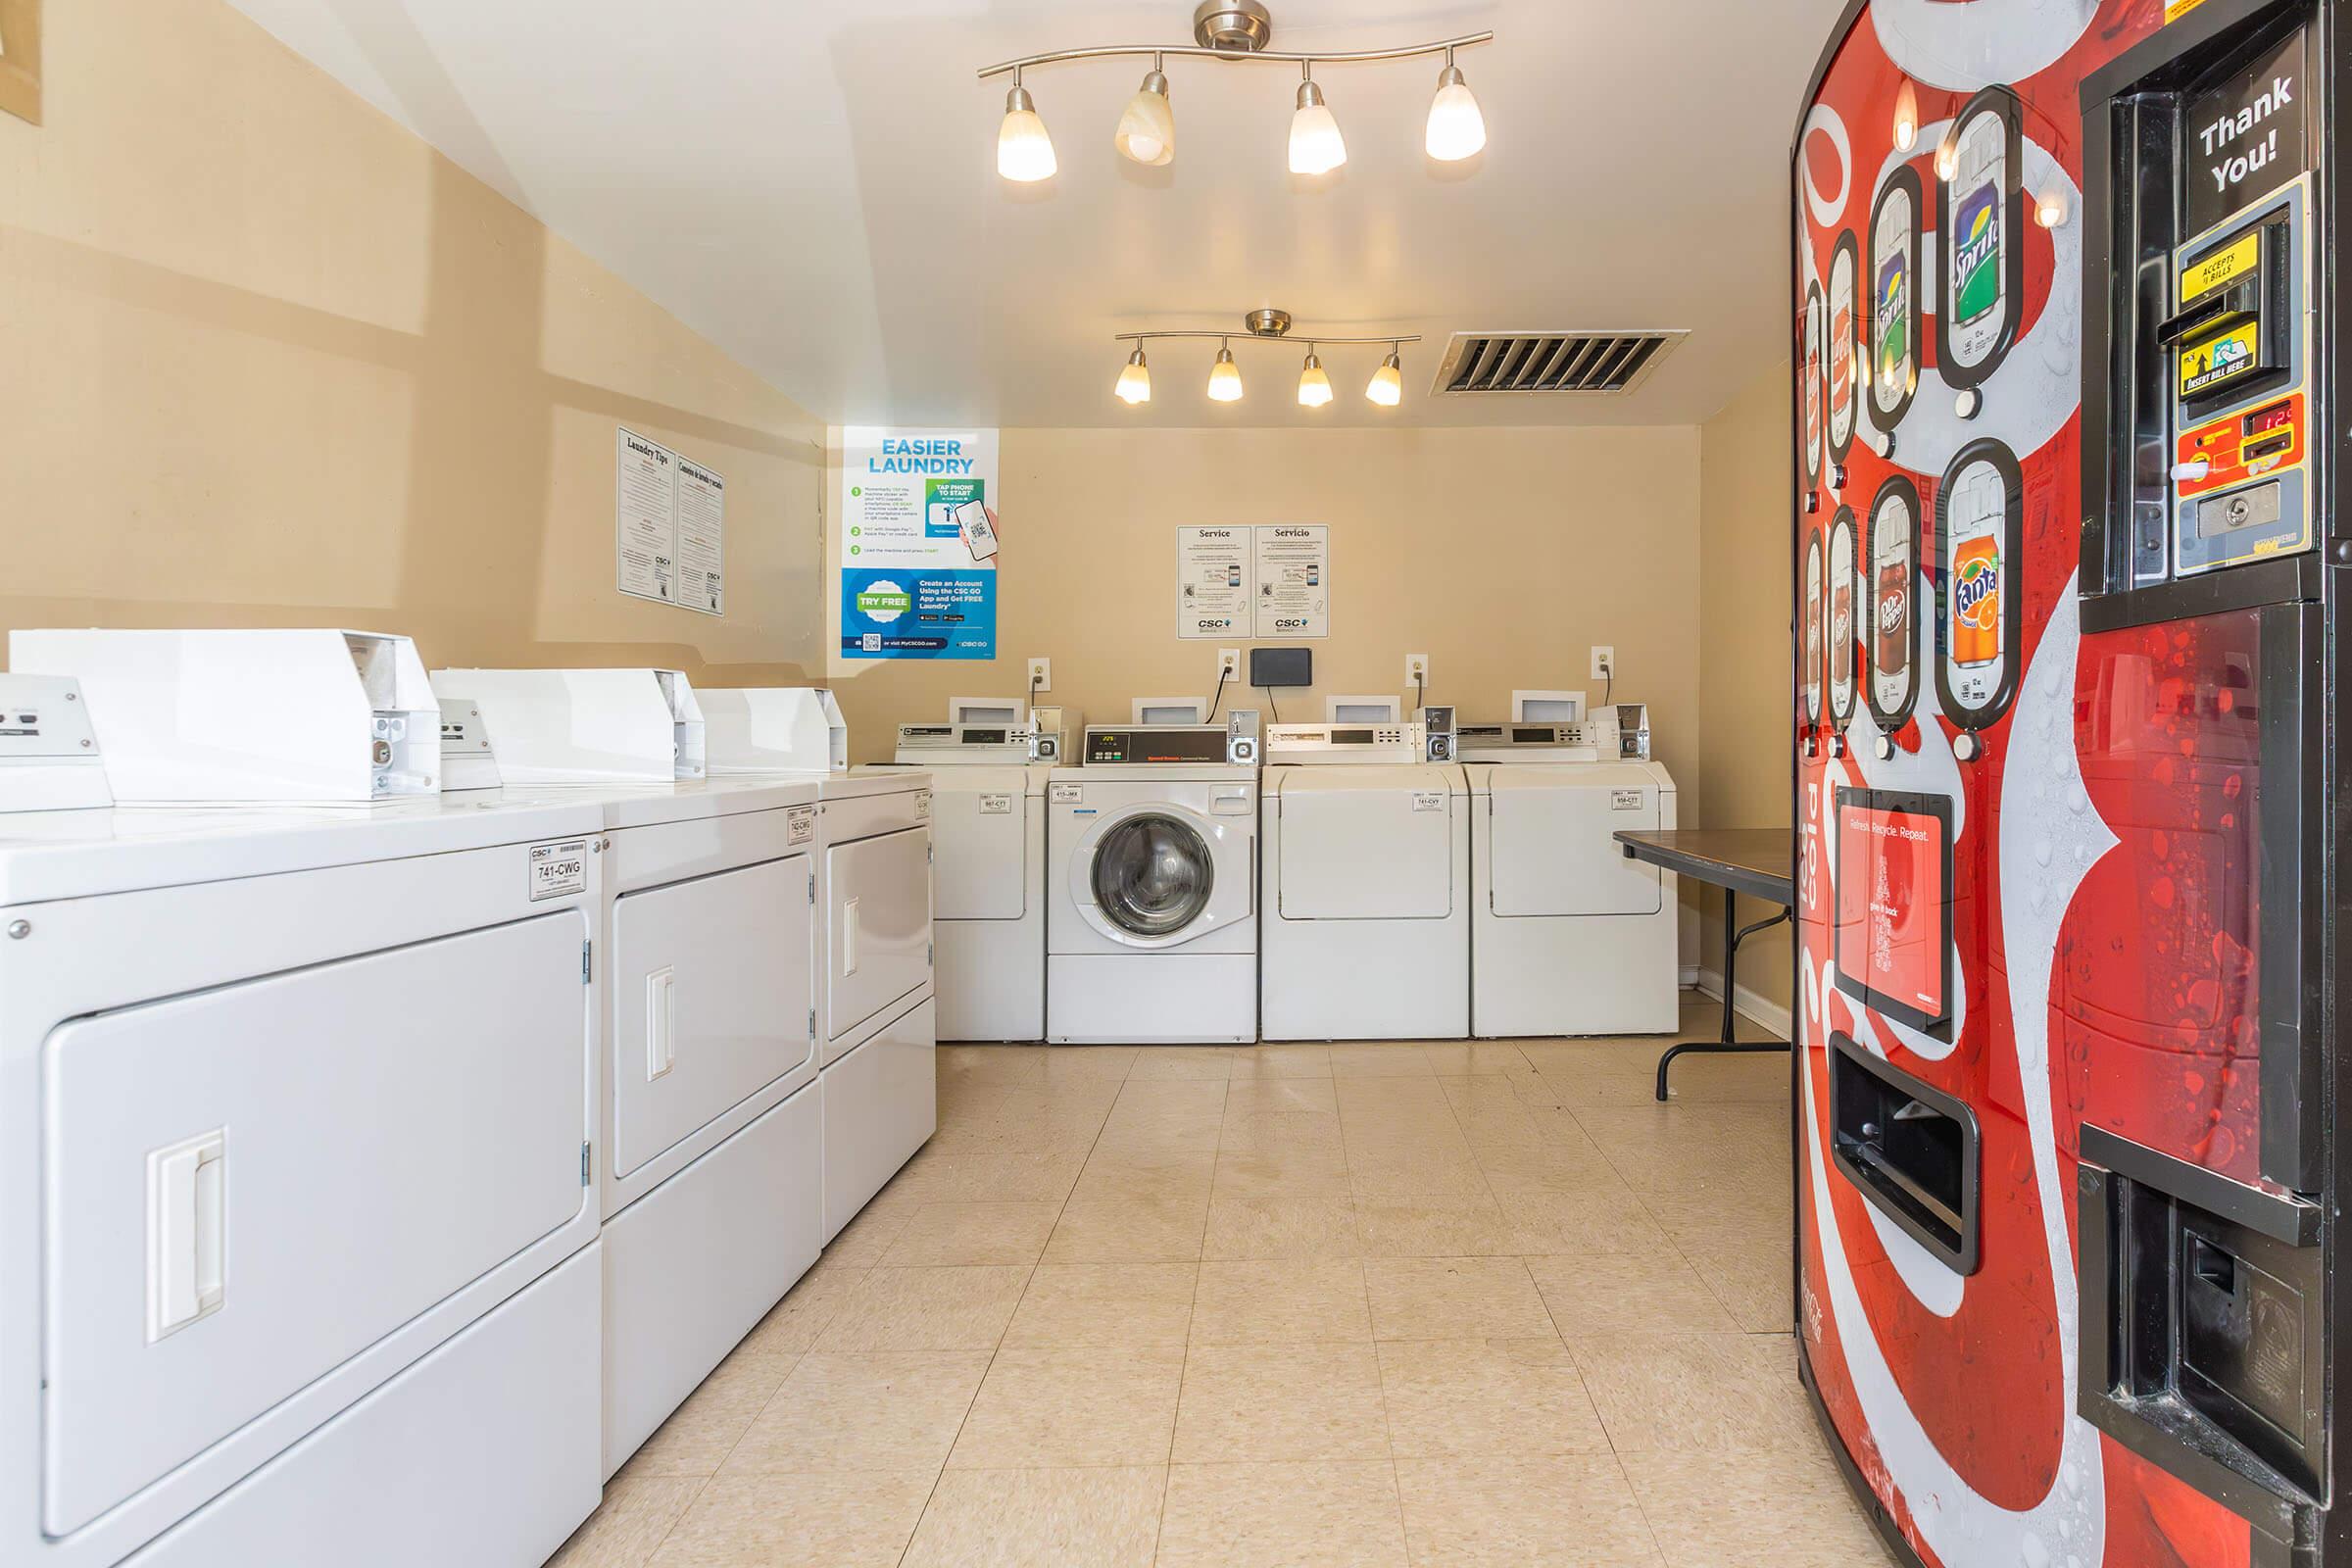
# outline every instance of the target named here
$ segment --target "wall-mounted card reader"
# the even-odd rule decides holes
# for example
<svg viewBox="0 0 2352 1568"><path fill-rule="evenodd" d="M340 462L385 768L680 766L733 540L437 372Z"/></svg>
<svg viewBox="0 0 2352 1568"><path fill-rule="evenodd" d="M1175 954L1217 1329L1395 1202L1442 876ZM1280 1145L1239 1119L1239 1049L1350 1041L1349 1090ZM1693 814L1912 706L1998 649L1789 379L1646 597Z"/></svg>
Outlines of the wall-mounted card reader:
<svg viewBox="0 0 2352 1568"><path fill-rule="evenodd" d="M325 629L27 629L11 634L10 664L20 673L76 678L117 803L141 806L226 805L362 806L439 793L440 783L439 712L416 649L406 636Z"/></svg>

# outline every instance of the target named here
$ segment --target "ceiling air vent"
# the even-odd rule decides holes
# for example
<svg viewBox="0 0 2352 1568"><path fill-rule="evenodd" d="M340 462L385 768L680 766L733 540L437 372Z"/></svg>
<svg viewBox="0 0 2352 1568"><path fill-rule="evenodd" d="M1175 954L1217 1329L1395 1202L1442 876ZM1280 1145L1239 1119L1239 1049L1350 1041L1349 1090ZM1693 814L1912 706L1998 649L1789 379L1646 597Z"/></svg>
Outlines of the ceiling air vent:
<svg viewBox="0 0 2352 1568"><path fill-rule="evenodd" d="M1608 332L1454 333L1437 372L1433 390L1440 395L1505 393L1621 394L1633 391L1672 347L1688 334L1686 329Z"/></svg>

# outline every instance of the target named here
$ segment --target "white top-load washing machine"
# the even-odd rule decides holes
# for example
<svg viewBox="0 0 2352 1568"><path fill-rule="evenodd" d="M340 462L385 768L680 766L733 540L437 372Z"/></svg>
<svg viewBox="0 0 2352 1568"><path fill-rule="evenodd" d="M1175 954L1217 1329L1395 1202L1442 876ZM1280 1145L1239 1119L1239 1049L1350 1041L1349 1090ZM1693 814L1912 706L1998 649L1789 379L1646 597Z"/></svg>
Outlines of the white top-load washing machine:
<svg viewBox="0 0 2352 1568"><path fill-rule="evenodd" d="M1471 817L1465 773L1458 764L1435 760L1422 720L1399 721L1393 710L1370 722L1272 725L1267 729L1262 809L1261 1032L1264 1039L1458 1039L1468 1035L1470 1006ZM1449 755L1450 738L1440 728L1436 753Z"/></svg>
<svg viewBox="0 0 2352 1568"><path fill-rule="evenodd" d="M1258 742L1255 712L1241 710L1222 725L1088 726L1079 766L1056 769L1049 782L1048 1039L1057 1043L1250 1042L1255 1039L1258 980L1255 889Z"/></svg>
<svg viewBox="0 0 2352 1568"><path fill-rule="evenodd" d="M1456 744L1469 781L1472 826L1472 1032L1481 1038L1669 1032L1679 1026L1679 906L1675 876L1623 856L1615 831L1670 829L1676 825L1676 786L1661 764L1621 757L1622 738L1615 722L1588 722L1574 694L1523 694L1515 697L1513 721L1460 724Z"/></svg>
<svg viewBox="0 0 2352 1568"><path fill-rule="evenodd" d="M280 640L277 660L231 676L250 634L180 633L147 646L163 662L93 658L94 687L0 675L0 1557L14 1564L204 1566L281 1562L502 1565L544 1559L596 1504L601 1487L598 1203L584 1164L596 1134L597 1010L586 983L604 869L594 806L463 802L428 793L359 809L316 804L315 780L366 802L380 756L372 723L298 723L308 741L269 732L279 692L315 718L359 655L340 633ZM124 745L123 795L158 767L205 777L237 807L15 811L77 795L66 758L98 754L102 730ZM43 664L62 644L23 633L11 661ZM314 804L269 805L273 776ZM102 717L108 695L128 691L118 720Z"/></svg>
<svg viewBox="0 0 2352 1568"><path fill-rule="evenodd" d="M821 1244L821 1116L816 1008L819 784L815 773L757 778L709 776L707 720L689 681L670 670L446 670L433 674L445 710L445 773L461 780L485 737L507 800L580 799L598 813L604 890L594 980L605 1019L600 1128L592 1164L604 1212L604 1473L615 1471L817 1257Z"/></svg>
<svg viewBox="0 0 2352 1568"><path fill-rule="evenodd" d="M814 1021L822 1070L822 1236L829 1242L931 1136L937 1126L932 903L932 774L921 769L847 765L847 729L833 694L821 688L707 689L703 694L710 769L719 778L789 778L789 769L813 767L819 798L817 839L818 981Z"/></svg>
<svg viewBox="0 0 2352 1568"><path fill-rule="evenodd" d="M953 1041L1036 1042L1045 1038L1046 793L1061 736L1040 730L1021 700L955 699L947 722L899 726L896 763L934 769L932 816L935 964L940 1038Z"/></svg>

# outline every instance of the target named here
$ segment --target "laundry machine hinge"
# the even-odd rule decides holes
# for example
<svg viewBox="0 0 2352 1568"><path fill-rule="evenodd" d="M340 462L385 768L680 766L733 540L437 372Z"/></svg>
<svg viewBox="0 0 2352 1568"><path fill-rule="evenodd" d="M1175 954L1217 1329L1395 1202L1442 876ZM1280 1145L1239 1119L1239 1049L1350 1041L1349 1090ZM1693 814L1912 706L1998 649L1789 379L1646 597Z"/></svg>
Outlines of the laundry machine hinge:
<svg viewBox="0 0 2352 1568"><path fill-rule="evenodd" d="M580 1185L584 1188L590 1184L592 1169L592 1147L590 1142L584 1140L580 1147Z"/></svg>
<svg viewBox="0 0 2352 1568"><path fill-rule="evenodd" d="M592 940L583 940L581 951L581 981L584 986L591 983L592 969Z"/></svg>
<svg viewBox="0 0 2352 1568"><path fill-rule="evenodd" d="M813 1045L816 1037L816 1009L810 1005L808 1015L808 1026L809 1039Z"/></svg>

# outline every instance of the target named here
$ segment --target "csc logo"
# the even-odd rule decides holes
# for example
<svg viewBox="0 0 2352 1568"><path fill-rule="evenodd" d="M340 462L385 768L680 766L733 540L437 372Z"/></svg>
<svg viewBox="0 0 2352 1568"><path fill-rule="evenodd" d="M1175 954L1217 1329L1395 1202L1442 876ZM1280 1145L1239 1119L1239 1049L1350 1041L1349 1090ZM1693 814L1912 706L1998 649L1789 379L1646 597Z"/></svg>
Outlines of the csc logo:
<svg viewBox="0 0 2352 1568"><path fill-rule="evenodd" d="M1302 617L1282 617L1277 619L1275 623L1278 628L1301 628L1307 624L1306 620Z"/></svg>

